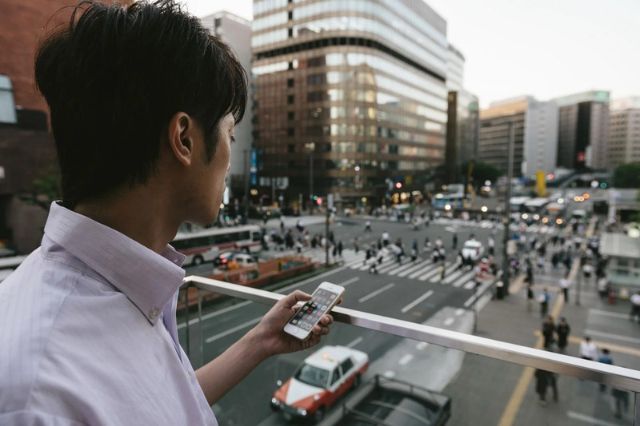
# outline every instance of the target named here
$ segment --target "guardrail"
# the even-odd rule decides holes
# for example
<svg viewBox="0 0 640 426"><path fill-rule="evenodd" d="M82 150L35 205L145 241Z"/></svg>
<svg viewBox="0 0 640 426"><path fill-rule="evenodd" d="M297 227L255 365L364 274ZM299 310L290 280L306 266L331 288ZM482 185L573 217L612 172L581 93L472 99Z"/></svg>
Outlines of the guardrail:
<svg viewBox="0 0 640 426"><path fill-rule="evenodd" d="M640 371L602 363L495 340L448 330L337 306L331 311L335 321L372 330L488 357L499 360L545 370L582 379L596 381L620 389L631 391L636 393L640 392ZM266 305L273 305L285 295L196 276L187 276L184 285L194 286L204 291L209 291Z"/></svg>

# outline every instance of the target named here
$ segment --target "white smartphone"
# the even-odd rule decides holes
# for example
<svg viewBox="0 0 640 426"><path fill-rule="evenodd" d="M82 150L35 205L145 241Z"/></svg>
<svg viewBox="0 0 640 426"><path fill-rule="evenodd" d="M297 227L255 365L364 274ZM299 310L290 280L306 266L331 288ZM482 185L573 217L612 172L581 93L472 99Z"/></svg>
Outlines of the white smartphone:
<svg viewBox="0 0 640 426"><path fill-rule="evenodd" d="M301 340L308 338L314 326L319 322L323 315L329 312L336 304L344 292L344 287L327 282L322 282L314 292L311 299L305 303L290 319L284 327L285 332Z"/></svg>

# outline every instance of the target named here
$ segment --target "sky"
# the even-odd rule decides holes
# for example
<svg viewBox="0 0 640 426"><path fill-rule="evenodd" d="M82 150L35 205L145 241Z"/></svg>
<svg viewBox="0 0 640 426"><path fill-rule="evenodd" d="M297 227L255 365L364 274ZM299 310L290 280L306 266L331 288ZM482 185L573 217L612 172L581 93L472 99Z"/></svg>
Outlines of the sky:
<svg viewBox="0 0 640 426"><path fill-rule="evenodd" d="M462 52L466 60L464 76L464 87L479 96L481 106L488 106L489 102L522 95L531 95L541 100L588 90L610 90L613 98L635 95L640 97L640 0L427 0L428 4L447 20L449 41ZM202 16L220 10L227 10L248 19L252 17L252 0L182 0L192 14Z"/></svg>

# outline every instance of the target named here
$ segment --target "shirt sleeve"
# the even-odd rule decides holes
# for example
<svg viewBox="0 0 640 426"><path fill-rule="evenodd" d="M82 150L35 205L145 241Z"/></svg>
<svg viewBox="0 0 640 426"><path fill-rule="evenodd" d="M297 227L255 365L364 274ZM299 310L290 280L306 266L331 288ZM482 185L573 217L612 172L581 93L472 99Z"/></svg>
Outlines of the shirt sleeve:
<svg viewBox="0 0 640 426"><path fill-rule="evenodd" d="M4 413L0 413L0 424L4 426L85 426L85 424L74 420L47 413L28 410L22 410L20 411L16 411Z"/></svg>

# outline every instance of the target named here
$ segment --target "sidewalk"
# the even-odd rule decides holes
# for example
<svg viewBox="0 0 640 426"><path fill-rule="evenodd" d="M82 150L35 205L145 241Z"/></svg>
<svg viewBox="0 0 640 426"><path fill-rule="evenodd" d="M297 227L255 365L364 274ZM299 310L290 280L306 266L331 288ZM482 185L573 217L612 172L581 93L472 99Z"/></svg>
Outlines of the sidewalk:
<svg viewBox="0 0 640 426"><path fill-rule="evenodd" d="M526 368L506 362L479 356L466 354L460 375L443 392L453 399L453 413L449 425L590 425L606 425L633 424L634 395L629 394L630 409L620 420L614 417L614 407L609 388L604 393L600 391L597 383L564 376L557 377L559 401L554 403L551 388L547 394L547 405L542 405L538 402L532 368ZM548 272L543 279L536 280L536 296L546 285L552 294L549 312L556 321L563 315L572 328L566 355L578 356L579 344L584 335L589 335L599 349L608 348L616 365L640 370L640 326L628 319L628 302L619 302L613 306L599 298L594 280L582 284L579 307L575 305L577 286L573 286L570 293L570 303L565 304L562 295L558 290L560 273ZM527 305L526 288L514 282L512 286L516 293L503 300L491 300L479 314L476 335L522 345L541 348L543 343L539 333L542 321L538 303L534 302L530 309Z"/></svg>

